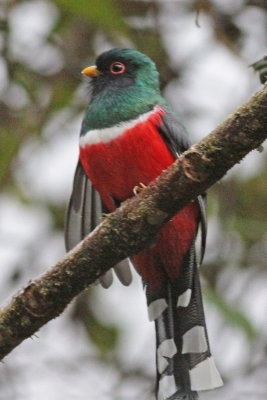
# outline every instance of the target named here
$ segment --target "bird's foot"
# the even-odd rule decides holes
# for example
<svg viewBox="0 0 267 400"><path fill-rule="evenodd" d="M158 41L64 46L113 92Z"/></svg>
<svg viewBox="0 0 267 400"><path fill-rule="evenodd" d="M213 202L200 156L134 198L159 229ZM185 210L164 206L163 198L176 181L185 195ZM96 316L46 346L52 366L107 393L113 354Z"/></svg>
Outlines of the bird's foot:
<svg viewBox="0 0 267 400"><path fill-rule="evenodd" d="M146 185L140 182L139 183L139 184L134 187L133 190L134 195L139 195L137 194L141 193L141 191L147 187Z"/></svg>

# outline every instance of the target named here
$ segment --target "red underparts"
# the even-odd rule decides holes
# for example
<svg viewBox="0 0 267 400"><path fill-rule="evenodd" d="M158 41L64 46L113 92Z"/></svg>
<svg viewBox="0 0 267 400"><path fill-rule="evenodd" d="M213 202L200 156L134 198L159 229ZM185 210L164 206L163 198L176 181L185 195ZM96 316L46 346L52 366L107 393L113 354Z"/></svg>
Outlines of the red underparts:
<svg viewBox="0 0 267 400"><path fill-rule="evenodd" d="M133 188L141 182L146 185L153 180L172 164L175 159L167 147L158 131L161 116L164 112L159 108L144 122L137 123L133 128L127 130L121 135L106 143L99 143L80 148L80 160L89 178L99 193L104 203L110 211L115 211L114 198L123 201L133 196ZM184 256L189 250L195 235L199 211L197 203L190 203L183 210L161 229L154 247L143 250L139 255L134 257L134 261L142 277L154 287L160 287L167 277L173 281L179 274L179 269Z"/></svg>

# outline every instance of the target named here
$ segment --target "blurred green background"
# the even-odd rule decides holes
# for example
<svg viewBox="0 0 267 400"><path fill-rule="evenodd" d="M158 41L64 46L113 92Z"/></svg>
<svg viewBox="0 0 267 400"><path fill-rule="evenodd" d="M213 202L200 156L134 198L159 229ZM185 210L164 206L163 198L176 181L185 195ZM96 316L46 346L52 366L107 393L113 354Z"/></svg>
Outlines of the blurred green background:
<svg viewBox="0 0 267 400"><path fill-rule="evenodd" d="M1 0L0 5L0 210L1 299L3 303L20 287L57 261L64 254L63 237L64 216L78 154L78 136L83 113L89 97L88 83L81 77L80 70L94 62L96 55L112 47L134 47L154 59L160 73L162 90L167 99L182 117L195 142L203 137L261 86L259 78L249 66L263 56L267 41L267 6L264 0L221 1L217 0L161 0L156 1L122 0L73 0L29 1ZM139 278L135 276L132 288L123 288L116 282L108 292L94 285L81 295L67 310L64 315L43 328L37 338L25 342L9 356L0 368L0 399L100 399L153 399L155 373L153 325L147 322L145 300ZM267 335L267 225L266 154L254 151L209 192L208 203L209 227L207 252L202 269L203 286L212 351L226 384L224 388L212 393L201 394L201 399L267 399L266 367Z"/></svg>

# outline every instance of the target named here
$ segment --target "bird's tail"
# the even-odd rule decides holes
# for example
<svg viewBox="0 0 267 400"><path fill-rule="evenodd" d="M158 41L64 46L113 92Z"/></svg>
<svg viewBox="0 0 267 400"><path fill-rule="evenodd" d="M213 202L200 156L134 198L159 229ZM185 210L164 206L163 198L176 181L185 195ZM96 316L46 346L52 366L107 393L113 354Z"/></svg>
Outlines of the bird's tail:
<svg viewBox="0 0 267 400"><path fill-rule="evenodd" d="M155 294L148 285L146 290L147 294L149 319L155 321L156 335L157 393L157 400L174 400L178 399L191 400L198 398L197 391L213 389L222 385L223 383L211 355L208 338L203 307L199 276L194 246L193 245L185 258L179 278L174 283L170 281L163 297Z"/></svg>

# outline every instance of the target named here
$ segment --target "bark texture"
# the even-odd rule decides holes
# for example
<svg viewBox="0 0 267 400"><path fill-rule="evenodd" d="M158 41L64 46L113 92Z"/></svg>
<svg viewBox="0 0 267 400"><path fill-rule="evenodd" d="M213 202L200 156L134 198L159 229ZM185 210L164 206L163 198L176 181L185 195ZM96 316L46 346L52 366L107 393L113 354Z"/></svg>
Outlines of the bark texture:
<svg viewBox="0 0 267 400"><path fill-rule="evenodd" d="M182 155L174 164L137 196L123 203L119 209L106 217L101 225L54 266L41 276L29 283L27 287L21 290L0 313L0 360L25 339L30 337L47 322L60 314L74 297L115 264L129 255L137 254L142 248L151 244L160 228L190 201L206 190L225 175L228 170L241 161L244 156L252 150L258 148L267 137L267 86L254 95L247 103L240 107L232 114L209 135Z"/></svg>

